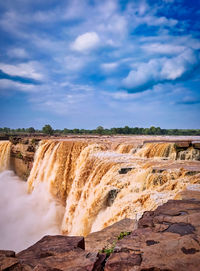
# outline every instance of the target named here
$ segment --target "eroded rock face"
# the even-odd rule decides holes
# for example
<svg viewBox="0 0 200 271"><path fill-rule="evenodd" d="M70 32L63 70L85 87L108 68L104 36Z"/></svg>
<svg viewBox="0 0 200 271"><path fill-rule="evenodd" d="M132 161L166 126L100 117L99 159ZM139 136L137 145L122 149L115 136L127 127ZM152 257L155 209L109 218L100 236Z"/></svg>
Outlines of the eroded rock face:
<svg viewBox="0 0 200 271"><path fill-rule="evenodd" d="M24 138L24 139L16 137L11 140L12 144L11 151L11 161L10 159L11 165L11 169L22 179L26 181L27 180L33 165L34 158L35 152L39 143L40 139L36 139L34 138L28 139Z"/></svg>
<svg viewBox="0 0 200 271"><path fill-rule="evenodd" d="M200 201L194 199L176 200L171 200L159 207L154 211L144 213L143 217L139 220L138 229L132 232L132 234L117 242L115 252L109 257L104 270L107 271L134 270L141 271L147 270L158 271L163 270L180 271L189 270L198 271L200 264Z"/></svg>

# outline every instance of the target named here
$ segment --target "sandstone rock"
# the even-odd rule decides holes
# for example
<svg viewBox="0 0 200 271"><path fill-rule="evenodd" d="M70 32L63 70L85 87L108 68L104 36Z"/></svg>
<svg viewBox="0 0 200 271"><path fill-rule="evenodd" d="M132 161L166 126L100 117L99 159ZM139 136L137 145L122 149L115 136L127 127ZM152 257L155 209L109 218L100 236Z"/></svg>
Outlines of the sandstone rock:
<svg viewBox="0 0 200 271"><path fill-rule="evenodd" d="M140 265L141 263L142 258L140 254L135 254L135 253L130 251L126 252L121 251L123 252L119 253L115 253L111 256L106 264L105 269L103 270L109 271L134 270L133 268Z"/></svg>
<svg viewBox="0 0 200 271"><path fill-rule="evenodd" d="M182 148L189 148L191 144L191 141L184 141L180 142L175 142L175 146L177 149Z"/></svg>
<svg viewBox="0 0 200 271"><path fill-rule="evenodd" d="M19 262L17 258L13 257L7 257L6 255L0 254L0 269L1 271L5 270L9 270L9 268L17 266L17 265Z"/></svg>
<svg viewBox="0 0 200 271"><path fill-rule="evenodd" d="M200 141L192 141L192 144L194 148L200 149Z"/></svg>
<svg viewBox="0 0 200 271"><path fill-rule="evenodd" d="M99 255L98 253L86 251L84 249L85 246L83 237L71 237L58 235L56 236L45 236L39 241L35 244L27 249L17 254L17 257L22 265L27 265L34 270L49 270L54 271L59 270L72 271L81 271L86 270L90 271L97 270L101 270L102 263L105 259L105 255Z"/></svg>
<svg viewBox="0 0 200 271"><path fill-rule="evenodd" d="M129 168L122 168L117 172L120 174L125 174L132 170L133 169L135 169L131 167Z"/></svg>
<svg viewBox="0 0 200 271"><path fill-rule="evenodd" d="M116 243L115 251L109 258L105 266L105 271L135 270L139 271L150 270L186 271L187 270L198 271L200 266L200 201L193 199L187 199L185 200L171 200L159 207L154 211L144 213L143 217L139 220L138 229L132 232L131 235L125 237Z"/></svg>
<svg viewBox="0 0 200 271"><path fill-rule="evenodd" d="M34 259L38 259L47 257L66 252L71 250L75 248L79 248L83 249L85 248L84 239L83 237L68 237L60 235L57 235L53 236L46 236L44 237L32 246L18 253L17 256L20 259L24 262L29 262Z"/></svg>
<svg viewBox="0 0 200 271"><path fill-rule="evenodd" d="M135 224L136 226L135 220L129 219L127 218L117 222L110 226L103 229L103 230L96 232L90 233L86 238L85 236L85 241L86 249L89 250L96 252L100 251L101 250L106 247L110 247L120 234L122 232L127 231L125 232L130 232L134 230Z"/></svg>
<svg viewBox="0 0 200 271"><path fill-rule="evenodd" d="M15 145L19 143L20 141L21 143L22 138L20 137L16 137L10 136L12 137L9 137L10 142Z"/></svg>
<svg viewBox="0 0 200 271"><path fill-rule="evenodd" d="M15 257L15 251L7 250L0 250L0 256L11 257Z"/></svg>
<svg viewBox="0 0 200 271"><path fill-rule="evenodd" d="M113 189L111 189L108 194L107 199L107 206L111 206L112 205L120 190L115 188Z"/></svg>
<svg viewBox="0 0 200 271"><path fill-rule="evenodd" d="M3 271L30 271L33 269L26 265L22 265L19 261L15 256L15 252L14 251L0 250L0 270Z"/></svg>
<svg viewBox="0 0 200 271"><path fill-rule="evenodd" d="M11 155L10 159L11 169L22 179L26 181L28 178L33 164L35 152L38 144L41 139L37 138L26 138L14 137L9 140L13 143L11 147Z"/></svg>

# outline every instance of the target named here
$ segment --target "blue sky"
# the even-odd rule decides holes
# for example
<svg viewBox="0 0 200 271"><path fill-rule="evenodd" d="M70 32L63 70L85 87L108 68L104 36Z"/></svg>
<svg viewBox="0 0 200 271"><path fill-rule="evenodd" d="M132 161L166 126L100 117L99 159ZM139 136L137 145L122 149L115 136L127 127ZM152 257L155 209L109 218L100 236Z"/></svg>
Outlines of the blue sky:
<svg viewBox="0 0 200 271"><path fill-rule="evenodd" d="M106 128L127 126L134 127L142 127L159 126L163 128L200 128L200 0L134 0L130 1L116 0L21 0L7 0L0 2L0 114L0 127L6 126L11 128L28 127L40 128L49 123L54 128L95 128L100 125Z"/></svg>

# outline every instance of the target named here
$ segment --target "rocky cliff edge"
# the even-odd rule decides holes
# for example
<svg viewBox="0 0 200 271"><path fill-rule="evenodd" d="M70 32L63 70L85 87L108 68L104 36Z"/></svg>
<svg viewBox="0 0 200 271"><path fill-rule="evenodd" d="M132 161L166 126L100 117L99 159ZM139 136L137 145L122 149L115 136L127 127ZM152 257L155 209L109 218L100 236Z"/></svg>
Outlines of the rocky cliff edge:
<svg viewBox="0 0 200 271"><path fill-rule="evenodd" d="M46 236L32 246L17 254L13 251L0 250L0 270L4 271L33 270L37 271L42 270L57 271L61 270L72 271L99 271L103 270L108 271L186 271L199 271L200 265L200 191L184 191L179 196L182 200L171 200L163 205L158 207L155 211L145 212L142 217L138 222L137 229L134 230L136 223L127 219L117 223L102 231L90 234L87 238L85 242L83 237L56 236Z"/></svg>

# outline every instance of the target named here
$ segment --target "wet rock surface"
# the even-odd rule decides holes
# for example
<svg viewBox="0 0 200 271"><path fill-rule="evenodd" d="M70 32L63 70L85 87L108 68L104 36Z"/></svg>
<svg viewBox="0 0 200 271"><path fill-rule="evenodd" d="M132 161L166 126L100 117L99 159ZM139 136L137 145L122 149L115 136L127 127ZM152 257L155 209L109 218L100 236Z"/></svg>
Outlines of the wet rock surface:
<svg viewBox="0 0 200 271"><path fill-rule="evenodd" d="M10 164L11 162L11 169L22 179L26 181L27 180L33 165L34 158L35 152L39 143L40 139L32 138L29 139L25 138L13 137L13 138L9 140L12 142L11 151Z"/></svg>
<svg viewBox="0 0 200 271"><path fill-rule="evenodd" d="M111 206L112 205L120 190L115 188L116 189L112 189L108 192L107 201L107 206Z"/></svg>
<svg viewBox="0 0 200 271"><path fill-rule="evenodd" d="M122 168L117 172L120 174L125 174L132 170L133 169L135 169L131 167L129 168Z"/></svg>

